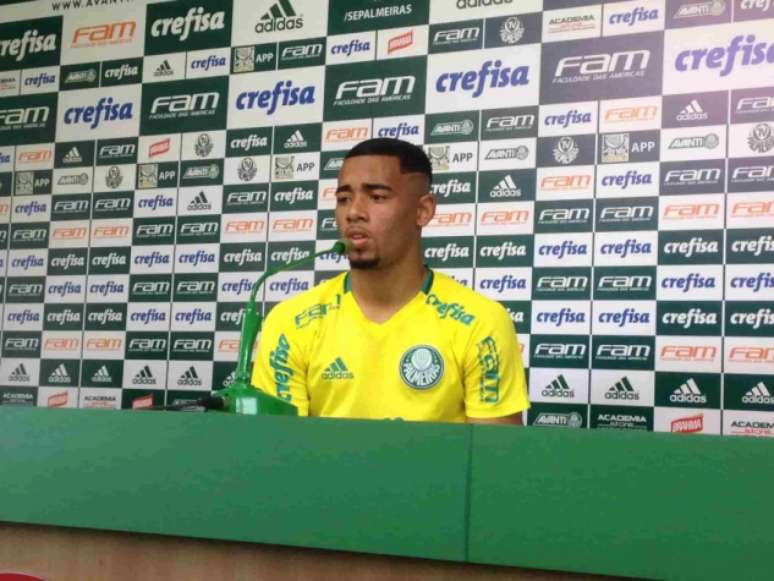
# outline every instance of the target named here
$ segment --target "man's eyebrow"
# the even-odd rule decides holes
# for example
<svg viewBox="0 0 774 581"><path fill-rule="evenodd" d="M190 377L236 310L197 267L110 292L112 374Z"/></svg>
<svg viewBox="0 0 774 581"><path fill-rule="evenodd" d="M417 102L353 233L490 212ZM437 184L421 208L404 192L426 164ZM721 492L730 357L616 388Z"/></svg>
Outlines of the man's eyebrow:
<svg viewBox="0 0 774 581"><path fill-rule="evenodd" d="M364 183L363 188L367 190L385 190L392 191L391 187L385 184L377 183Z"/></svg>
<svg viewBox="0 0 774 581"><path fill-rule="evenodd" d="M392 192L393 190L391 187L385 184L377 183L363 183L363 189L368 191L379 190L386 190ZM353 190L352 186L348 184L342 184L337 187L336 193L348 192L352 192Z"/></svg>

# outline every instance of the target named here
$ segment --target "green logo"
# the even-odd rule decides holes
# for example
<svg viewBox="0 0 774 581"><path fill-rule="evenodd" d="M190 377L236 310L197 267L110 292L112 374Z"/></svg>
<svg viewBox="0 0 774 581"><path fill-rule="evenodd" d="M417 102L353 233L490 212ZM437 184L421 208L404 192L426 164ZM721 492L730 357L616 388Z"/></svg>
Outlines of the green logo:
<svg viewBox="0 0 774 581"><path fill-rule="evenodd" d="M479 132L479 125L478 120L479 116L477 111L468 111L466 112L460 112L428 115L426 120L425 133L425 142L429 144L434 143L465 142L477 141Z"/></svg>
<svg viewBox="0 0 774 581"><path fill-rule="evenodd" d="M429 2L420 2L416 0L409 0L395 1L377 6L365 7L363 0L339 0L331 7L328 17L328 31L330 35L381 29L388 29L428 23L429 19Z"/></svg>
<svg viewBox="0 0 774 581"><path fill-rule="evenodd" d="M16 145L49 142L53 141L56 128L57 108L57 93L48 93L37 95L26 95L19 97L11 97L0 99L0 109L3 114L0 124L0 145ZM18 174L23 172L17 172L17 194L19 189Z"/></svg>
<svg viewBox="0 0 774 581"><path fill-rule="evenodd" d="M210 78L160 83L152 83L144 87L142 105L141 134L146 135L178 132L182 128L186 131L222 130L226 121L228 82L227 76Z"/></svg>
<svg viewBox="0 0 774 581"><path fill-rule="evenodd" d="M381 61L377 73L371 62L329 66L326 70L325 103L324 117L326 121L419 114L424 113L424 104L427 57L413 57L409 58Z"/></svg>
<svg viewBox="0 0 774 581"><path fill-rule="evenodd" d="M334 380L353 379L355 375L349 370L341 357L337 357L334 361L329 364L324 371L322 377L326 380Z"/></svg>
<svg viewBox="0 0 774 581"><path fill-rule="evenodd" d="M449 268L469 268L473 266L473 241L471 237L439 237L437 238L426 238L422 239L422 245L424 260L430 267Z"/></svg>
<svg viewBox="0 0 774 581"><path fill-rule="evenodd" d="M44 18L7 23L0 26L0 71L31 68L58 65L60 61L62 16Z"/></svg>
<svg viewBox="0 0 774 581"><path fill-rule="evenodd" d="M437 349L428 345L418 345L408 349L401 358L399 366L399 373L405 384L414 389L425 390L434 387L442 377L444 370L443 360Z"/></svg>
<svg viewBox="0 0 774 581"><path fill-rule="evenodd" d="M145 32L146 44L145 54L150 55L199 49L203 49L229 45L231 29L231 10L223 10L222 3L211 1L199 1L196 6L183 3L155 4L148 7Z"/></svg>

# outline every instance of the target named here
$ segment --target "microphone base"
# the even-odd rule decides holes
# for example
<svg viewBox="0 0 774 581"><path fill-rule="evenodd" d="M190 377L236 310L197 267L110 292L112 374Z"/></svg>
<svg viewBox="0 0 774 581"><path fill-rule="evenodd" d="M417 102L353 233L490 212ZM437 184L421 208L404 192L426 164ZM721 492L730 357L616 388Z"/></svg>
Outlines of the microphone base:
<svg viewBox="0 0 774 581"><path fill-rule="evenodd" d="M295 416L299 415L297 409L293 404L255 388L248 384L236 382L227 388L214 392L214 395L224 398L226 405L224 411L242 415L274 415Z"/></svg>

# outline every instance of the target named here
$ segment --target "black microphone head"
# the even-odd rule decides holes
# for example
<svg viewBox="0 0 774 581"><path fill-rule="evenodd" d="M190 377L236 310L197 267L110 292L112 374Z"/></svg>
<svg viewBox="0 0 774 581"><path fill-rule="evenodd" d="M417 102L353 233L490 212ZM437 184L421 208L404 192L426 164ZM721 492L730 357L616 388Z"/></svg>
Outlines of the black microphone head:
<svg viewBox="0 0 774 581"><path fill-rule="evenodd" d="M349 240L343 239L337 241L332 248L331 251L337 254L342 255L346 254L351 248L351 244Z"/></svg>

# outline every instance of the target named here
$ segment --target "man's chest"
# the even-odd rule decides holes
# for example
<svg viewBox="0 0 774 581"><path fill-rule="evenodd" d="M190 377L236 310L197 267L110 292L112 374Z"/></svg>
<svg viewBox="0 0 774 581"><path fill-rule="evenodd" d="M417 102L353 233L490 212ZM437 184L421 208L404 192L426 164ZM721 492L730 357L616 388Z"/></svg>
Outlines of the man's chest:
<svg viewBox="0 0 774 581"><path fill-rule="evenodd" d="M460 384L462 373L455 337L437 321L420 314L379 325L371 323L344 311L337 313L322 325L315 337L309 353L307 377L311 392L322 395L333 390L343 391L365 385L378 385L392 395L410 397L414 394L423 392L432 393L445 384Z"/></svg>

